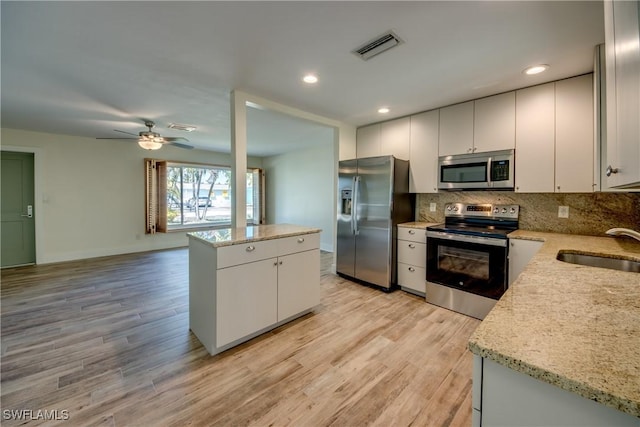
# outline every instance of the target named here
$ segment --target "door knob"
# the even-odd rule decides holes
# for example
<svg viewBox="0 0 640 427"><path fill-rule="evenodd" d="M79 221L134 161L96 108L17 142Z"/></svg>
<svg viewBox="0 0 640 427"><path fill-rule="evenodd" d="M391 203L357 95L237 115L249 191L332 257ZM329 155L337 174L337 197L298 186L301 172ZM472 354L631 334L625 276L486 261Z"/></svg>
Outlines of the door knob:
<svg viewBox="0 0 640 427"><path fill-rule="evenodd" d="M618 168L613 168L610 164L606 169L606 171L605 172L607 177L611 176L611 174L616 174L620 171L619 170Z"/></svg>

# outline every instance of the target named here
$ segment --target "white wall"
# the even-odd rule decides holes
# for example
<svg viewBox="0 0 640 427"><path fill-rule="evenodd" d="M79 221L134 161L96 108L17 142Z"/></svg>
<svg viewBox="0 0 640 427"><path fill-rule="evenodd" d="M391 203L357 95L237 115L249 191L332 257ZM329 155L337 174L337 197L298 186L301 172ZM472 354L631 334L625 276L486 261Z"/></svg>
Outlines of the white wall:
<svg viewBox="0 0 640 427"><path fill-rule="evenodd" d="M291 223L307 226L321 228L321 249L333 252L334 244L335 202L334 204L336 167L337 163L333 141L328 142L310 149L296 151L281 155L264 158L263 165L266 175L266 217L267 223Z"/></svg>
<svg viewBox="0 0 640 427"><path fill-rule="evenodd" d="M14 149L35 152L36 199L35 204L36 228L36 259L38 264L101 256L184 246L188 244L185 231L162 234L145 235L144 170L144 158L154 158L177 161L188 161L230 166L230 155L199 150L186 150L168 146L153 152L141 150L135 142L112 140L104 141L88 138L32 132L10 129L1 129L2 151ZM261 159L249 158L248 167L262 167Z"/></svg>

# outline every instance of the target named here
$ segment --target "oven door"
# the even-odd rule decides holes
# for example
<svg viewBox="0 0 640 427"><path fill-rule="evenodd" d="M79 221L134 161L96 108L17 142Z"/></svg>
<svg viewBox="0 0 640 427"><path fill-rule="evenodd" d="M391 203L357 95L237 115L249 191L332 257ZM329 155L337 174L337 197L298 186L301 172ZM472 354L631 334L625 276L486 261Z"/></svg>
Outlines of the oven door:
<svg viewBox="0 0 640 427"><path fill-rule="evenodd" d="M426 277L427 281L497 300L503 295L507 288L507 240L454 234L442 232L427 231L427 242Z"/></svg>

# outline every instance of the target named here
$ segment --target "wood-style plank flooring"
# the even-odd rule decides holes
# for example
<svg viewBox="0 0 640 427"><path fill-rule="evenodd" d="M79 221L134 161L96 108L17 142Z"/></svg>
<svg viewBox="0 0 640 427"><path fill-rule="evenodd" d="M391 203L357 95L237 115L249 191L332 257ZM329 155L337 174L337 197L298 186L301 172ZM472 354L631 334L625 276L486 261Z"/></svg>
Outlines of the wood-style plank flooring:
<svg viewBox="0 0 640 427"><path fill-rule="evenodd" d="M188 328L188 250L181 249L1 270L1 425L6 426L26 424L7 415L9 409L34 418L46 410L70 419L51 422L42 419L30 420L26 425L105 426L181 426L185 425L254 426L471 426L472 355L466 349L467 340L480 321L425 303L423 299L398 290L388 294L343 279L330 272L331 254L322 254L321 303L315 312L217 356L210 356Z"/></svg>

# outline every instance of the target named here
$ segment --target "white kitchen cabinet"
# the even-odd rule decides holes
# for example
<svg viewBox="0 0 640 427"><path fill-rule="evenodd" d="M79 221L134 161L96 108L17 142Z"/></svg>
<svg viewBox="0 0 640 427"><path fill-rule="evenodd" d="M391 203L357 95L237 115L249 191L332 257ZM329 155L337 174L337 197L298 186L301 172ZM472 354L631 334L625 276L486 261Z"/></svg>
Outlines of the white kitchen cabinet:
<svg viewBox="0 0 640 427"><path fill-rule="evenodd" d="M638 419L630 415L550 384L516 371L485 358L474 355L474 381L481 381L481 397L474 393L473 400L473 407L481 419L480 426L545 426L549 427L564 426L570 427L599 426L617 427L638 426ZM478 365L482 370L481 375L476 372Z"/></svg>
<svg viewBox="0 0 640 427"><path fill-rule="evenodd" d="M410 121L410 153L409 164L410 168L409 187L411 193L433 193L437 192L438 180L438 145L439 123L439 110L433 110L427 112L411 116Z"/></svg>
<svg viewBox="0 0 640 427"><path fill-rule="evenodd" d="M409 160L410 156L410 117L404 117L402 118L380 123L380 141L381 151L380 155L392 155L398 159Z"/></svg>
<svg viewBox="0 0 640 427"><path fill-rule="evenodd" d="M264 260L221 269L216 271L216 286L216 347L221 347L277 322L278 273L277 258Z"/></svg>
<svg viewBox="0 0 640 427"><path fill-rule="evenodd" d="M516 121L515 184L517 192L555 192L555 84L553 82L516 91Z"/></svg>
<svg viewBox="0 0 640 427"><path fill-rule="evenodd" d="M278 281L277 304L277 320L281 321L285 320L318 304L320 299L320 289L319 285L320 277L320 264L319 249L316 249L283 256L278 258Z"/></svg>
<svg viewBox="0 0 640 427"><path fill-rule="evenodd" d="M362 158L380 156L381 154L381 126L380 122L375 124L369 125L358 128L356 132L356 152L357 158Z"/></svg>
<svg viewBox="0 0 640 427"><path fill-rule="evenodd" d="M516 124L515 113L515 92L508 92L476 100L475 99L474 112L473 152L482 152L513 149L515 148L515 128Z"/></svg>
<svg viewBox="0 0 640 427"><path fill-rule="evenodd" d="M319 303L320 269L319 232L301 235L245 242L217 247L190 236L189 243L189 314L190 328L212 356L308 312Z"/></svg>
<svg viewBox="0 0 640 427"><path fill-rule="evenodd" d="M470 153L473 151L474 111L474 101L467 102L446 107L440 109L439 136L439 156Z"/></svg>
<svg viewBox="0 0 640 427"><path fill-rule="evenodd" d="M516 145L515 192L593 192L595 187L594 162L593 83L591 74L571 78L516 91Z"/></svg>
<svg viewBox="0 0 640 427"><path fill-rule="evenodd" d="M397 265L398 283L403 290L425 297L426 283L426 229L398 226L397 243Z"/></svg>
<svg viewBox="0 0 640 427"><path fill-rule="evenodd" d="M543 242L539 241L516 239L509 239L508 266L509 270L508 272L509 279L508 281L510 287L521 273L536 253L539 251L543 244Z"/></svg>
<svg viewBox="0 0 640 427"><path fill-rule="evenodd" d="M614 1L606 0L604 4L606 67L606 157L600 166L606 171L608 167L612 171L606 176L604 186L611 188L640 187L640 21L640 1Z"/></svg>
<svg viewBox="0 0 640 427"><path fill-rule="evenodd" d="M584 75L555 82L556 116L555 185L558 192L593 192L595 187L594 166L594 130L593 119L594 115L593 102L593 74Z"/></svg>

